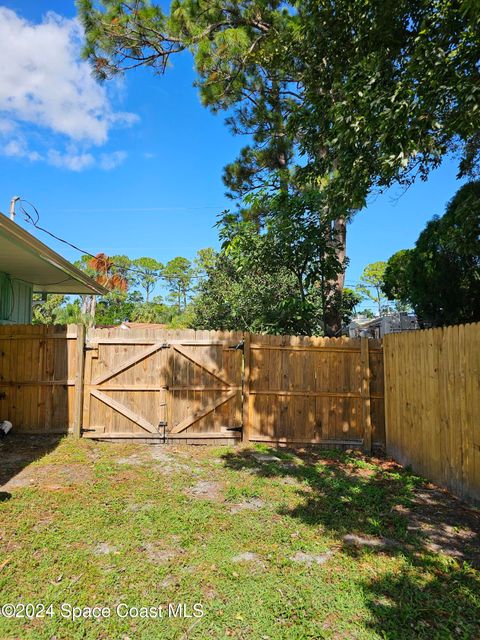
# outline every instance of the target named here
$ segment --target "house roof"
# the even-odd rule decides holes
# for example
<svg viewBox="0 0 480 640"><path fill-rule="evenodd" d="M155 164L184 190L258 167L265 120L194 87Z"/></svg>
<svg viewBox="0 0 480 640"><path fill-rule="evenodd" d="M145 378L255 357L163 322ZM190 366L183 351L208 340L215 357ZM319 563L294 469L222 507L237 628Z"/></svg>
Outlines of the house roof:
<svg viewBox="0 0 480 640"><path fill-rule="evenodd" d="M0 212L0 271L7 273L13 278L33 284L34 292L73 294L106 294L106 289L46 245L41 242L5 215Z"/></svg>

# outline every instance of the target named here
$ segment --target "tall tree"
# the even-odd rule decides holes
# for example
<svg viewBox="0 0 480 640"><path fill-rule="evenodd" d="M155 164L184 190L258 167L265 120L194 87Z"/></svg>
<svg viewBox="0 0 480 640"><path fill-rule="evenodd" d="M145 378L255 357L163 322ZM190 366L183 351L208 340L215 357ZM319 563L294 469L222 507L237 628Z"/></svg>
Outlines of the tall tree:
<svg viewBox="0 0 480 640"><path fill-rule="evenodd" d="M385 262L379 261L370 264L365 267L359 280L359 284L356 286L356 290L361 296L370 300L377 306L378 315L381 316L386 302L386 298L383 292L384 276L387 263Z"/></svg>
<svg viewBox="0 0 480 640"><path fill-rule="evenodd" d="M265 217L263 233L258 233L256 221L246 220L240 214L225 213L220 225L220 235L223 241L222 250L215 263L207 271L208 279L199 284L200 294L194 302L197 326L211 326L218 328L240 329L278 333L324 334L326 330L325 311L329 299L332 276L338 271L338 263L335 248L331 246L327 234L318 234L322 224L328 225L328 219L322 219L318 192L285 199L281 193L269 199L270 213Z"/></svg>
<svg viewBox="0 0 480 640"><path fill-rule="evenodd" d="M400 254L395 254L387 263L384 290L389 297L411 304L420 320L436 326L460 323L475 322L480 320L480 180L463 185L449 203L443 216L433 218L419 236L414 248Z"/></svg>
<svg viewBox="0 0 480 640"><path fill-rule="evenodd" d="M162 276L163 264L153 258L147 257L142 257L132 261L132 266L134 267L136 275L136 281L141 288L145 291L146 301L147 305L150 301L150 296L158 283Z"/></svg>
<svg viewBox="0 0 480 640"><path fill-rule="evenodd" d="M190 261L183 257L175 257L166 264L161 275L166 281L170 294L171 299L175 301L179 312L186 309L188 300L193 284L194 270Z"/></svg>
<svg viewBox="0 0 480 640"><path fill-rule="evenodd" d="M285 4L278 0L225 3L219 0L173 0L168 19L158 10L148 13L145 2L139 2L129 9L125 3L104 0L105 11L94 10L90 2L81 3L81 15L88 34L87 54L103 75L129 68L135 42L134 58L138 61L141 50L145 51L145 64L163 70L165 53L162 39L167 31L186 45L193 53L198 76L197 84L203 103L214 111L229 109L227 123L234 134L250 135L250 144L242 149L239 158L225 167L224 179L229 195L237 201L244 218L256 220L260 233L263 219L271 209L268 196L296 197L305 189L298 184L298 168L291 162L298 155L298 137L289 123L301 100L300 90L291 74L292 66L285 64L295 50L296 26ZM330 291L336 290L336 298L330 301L328 323L333 333L339 333L341 326L336 301L344 285L346 226L344 212L317 230L320 246L327 236L339 259L339 273L333 275ZM149 56L157 43L157 56ZM261 198L248 197L259 193L263 194ZM324 203L321 218L326 219ZM309 183L308 190L319 187Z"/></svg>
<svg viewBox="0 0 480 640"><path fill-rule="evenodd" d="M460 174L474 173L478 166L480 144L479 127L480 80L478 62L480 55L480 11L478 3L467 0L399 0L393 3L382 0L335 0L331 2L303 0L296 3L303 47L294 62L298 67L298 78L304 89L304 101L297 113L296 128L303 131L302 146L311 159L307 170L315 175L331 175L332 179L328 186L332 204L357 208L362 207L370 190L376 187L382 189L396 182L409 185L417 176L426 178L430 170L438 166L446 153L457 153Z"/></svg>
<svg viewBox="0 0 480 640"><path fill-rule="evenodd" d="M104 253L100 253L95 256L90 256L84 255L80 260L75 263L77 267L84 271L111 292L126 292L131 281L130 268L131 261L125 256L114 256L111 258ZM89 324L95 321L96 313L97 295L82 295L81 315L86 319Z"/></svg>
<svg viewBox="0 0 480 640"><path fill-rule="evenodd" d="M341 269L332 283L337 293L343 291L347 224L353 212L362 207L371 188L384 188L395 182L409 184L418 174L424 179L446 153L458 153L461 173L473 173L478 165L479 137L479 102L480 12L473 0L370 0L334 0L330 2L310 0L173 0L168 16L157 5L142 1L102 0L98 6L90 0L80 0L80 15L87 33L86 54L101 77L143 64L163 73L169 56L186 48L193 52L202 102L215 111L229 108L228 122L234 133L251 133L253 141L225 171L225 181L231 194L242 199L255 190L295 191L316 188L327 193L326 208L331 221L328 229ZM245 217L260 218L266 212L241 201ZM332 303L329 323L334 333L339 329L339 315ZM266 199L255 199L255 205L268 206Z"/></svg>

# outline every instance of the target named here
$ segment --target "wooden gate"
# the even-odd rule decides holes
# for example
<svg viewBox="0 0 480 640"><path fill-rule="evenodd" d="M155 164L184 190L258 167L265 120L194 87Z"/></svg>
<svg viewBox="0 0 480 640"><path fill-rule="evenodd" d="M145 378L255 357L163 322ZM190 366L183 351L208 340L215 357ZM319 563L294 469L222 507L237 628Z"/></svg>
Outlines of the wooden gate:
<svg viewBox="0 0 480 640"><path fill-rule="evenodd" d="M237 439L241 437L242 415L242 354L240 348L243 334L200 331L166 331L155 329L117 329L90 329L87 334L85 364L83 422L83 435L87 437L179 440L191 442L216 439Z"/></svg>

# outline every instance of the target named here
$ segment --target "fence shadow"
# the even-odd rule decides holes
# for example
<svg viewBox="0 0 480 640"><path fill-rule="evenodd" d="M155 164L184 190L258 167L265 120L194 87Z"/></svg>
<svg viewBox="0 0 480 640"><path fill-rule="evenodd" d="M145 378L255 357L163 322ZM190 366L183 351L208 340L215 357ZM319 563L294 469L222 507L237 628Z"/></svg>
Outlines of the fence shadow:
<svg viewBox="0 0 480 640"><path fill-rule="evenodd" d="M31 464L47 455L57 447L60 441L64 436L61 434L57 434L37 436L29 436L21 433L17 434L11 433L4 439L0 440L0 502L10 499L10 490L16 487L17 484L15 480L16 476ZM17 486L24 486L25 482L19 482Z"/></svg>
<svg viewBox="0 0 480 640"><path fill-rule="evenodd" d="M387 640L412 639L424 637L472 637L472 628L480 632L479 575L472 567L480 568L480 520L477 512L457 508L460 502L437 490L446 502L443 506L422 504L418 497L429 491L429 485L395 463L374 459L375 465L362 456L339 451L291 450L271 448L260 451L248 449L224 453L223 460L226 467L237 470L246 470L266 478L293 478L299 482L297 492L302 501L294 507L283 507L278 510L281 515L298 519L311 527L320 527L338 539L338 548L361 562L363 554L375 552L398 557L398 570L362 582L365 603L371 612L370 628ZM456 562L436 553L435 542L438 547L448 543L444 551L455 557ZM423 533L434 527L433 540ZM451 522L458 522L457 533Z"/></svg>

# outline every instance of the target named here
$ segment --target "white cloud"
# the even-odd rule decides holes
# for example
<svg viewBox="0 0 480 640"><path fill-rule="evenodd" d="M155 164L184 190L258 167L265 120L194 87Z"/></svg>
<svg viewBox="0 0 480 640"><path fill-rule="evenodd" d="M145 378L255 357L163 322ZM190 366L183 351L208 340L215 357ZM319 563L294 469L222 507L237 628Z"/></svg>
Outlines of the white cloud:
<svg viewBox="0 0 480 640"><path fill-rule="evenodd" d="M91 153L77 153L73 151L62 153L53 149L49 149L47 156L48 163L56 167L65 168L75 171L79 171L92 166L95 164L95 159Z"/></svg>
<svg viewBox="0 0 480 640"><path fill-rule="evenodd" d="M36 161L42 158L39 153L35 151L30 150L22 138L18 138L16 139L11 139L4 145L3 150L4 155L8 156L13 157L25 158L31 161Z"/></svg>
<svg viewBox="0 0 480 640"><path fill-rule="evenodd" d="M5 7L0 7L0 133L3 140L3 153L32 160L44 160L55 166L62 166L75 170L97 165L104 168L112 168L125 159L125 151L103 154L97 162L90 151L92 147L106 144L112 126L129 126L138 120L136 114L114 111L107 88L94 80L88 63L80 59L81 40L82 36L80 25L76 20L66 19L50 11L39 25L31 23ZM29 150L26 140L32 137L32 129L35 130L35 148L43 145L44 149ZM76 144L78 151L52 149L52 137L55 147Z"/></svg>
<svg viewBox="0 0 480 640"><path fill-rule="evenodd" d="M105 170L110 170L120 165L126 158L128 154L124 151L116 151L114 152L101 154L99 162L100 167Z"/></svg>

